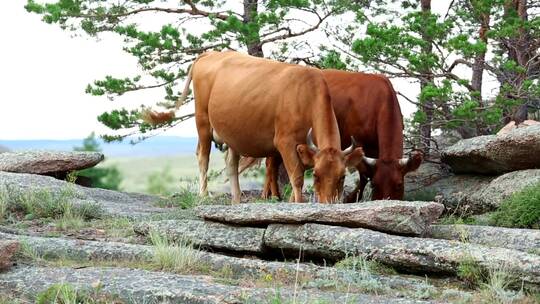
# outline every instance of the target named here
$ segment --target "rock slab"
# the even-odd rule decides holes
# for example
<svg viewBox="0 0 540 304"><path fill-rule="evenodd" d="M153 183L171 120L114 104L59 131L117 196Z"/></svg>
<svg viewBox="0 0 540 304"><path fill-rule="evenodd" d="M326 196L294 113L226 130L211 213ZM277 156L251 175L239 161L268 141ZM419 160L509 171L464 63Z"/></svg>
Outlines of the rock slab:
<svg viewBox="0 0 540 304"><path fill-rule="evenodd" d="M521 281L535 285L540 284L540 256L526 253L520 251L445 240L408 237L390 235L361 228L348 228L316 224L290 225L274 224L269 226L265 234L265 245L272 248L279 248L283 250L298 251L327 258L342 258L349 255L366 257L395 267L413 271L430 272L442 272L455 273L460 263L467 261L473 261L483 268L489 269L503 266L514 276Z"/></svg>
<svg viewBox="0 0 540 304"><path fill-rule="evenodd" d="M92 167L96 165L104 159L104 154L97 152L75 152L54 151L31 150L27 151L0 153L0 171L19 173L44 174L50 174L60 172L67 172L75 170L80 170Z"/></svg>
<svg viewBox="0 0 540 304"><path fill-rule="evenodd" d="M13 261L12 260L13 255L18 251L19 247L19 243L18 241L10 240L6 240L2 239L1 241L0 239L0 271L3 271L9 269L12 265Z"/></svg>
<svg viewBox="0 0 540 304"><path fill-rule="evenodd" d="M208 220L241 225L265 225L275 223L321 223L351 227L362 227L390 233L412 235L421 235L429 225L439 217L445 208L442 204L431 202L385 201L381 200L363 203L345 204L307 204L289 203L267 204L240 204L228 206L200 206L196 208L196 213L201 217Z"/></svg>
<svg viewBox="0 0 540 304"><path fill-rule="evenodd" d="M540 254L540 230L536 229L523 229L507 228L486 226L464 225L433 225L428 230L426 236L430 238L451 240L464 241L477 244L495 247L499 247L518 250L533 253Z"/></svg>
<svg viewBox="0 0 540 304"><path fill-rule="evenodd" d="M213 278L206 276L192 276L123 268L98 268L92 267L80 269L39 267L17 267L11 271L0 274L0 292L33 298L40 292L54 284L63 283L72 284L75 288L88 290L100 285L100 292L104 294L115 295L126 303L156 303L213 304L266 303L276 298L276 289L260 288L255 289L222 284L214 282ZM279 294L279 303L293 301L300 303L315 303L324 301L326 303L426 303L430 302L359 294L345 294L324 292L302 291L295 291L288 289L280 289Z"/></svg>
<svg viewBox="0 0 540 304"><path fill-rule="evenodd" d="M241 252L262 253L264 250L263 238L265 229L248 227L240 227L205 221L195 220L164 220L160 221L151 221L139 223L134 226L134 231L140 234L147 235L153 230L168 237L173 240L178 240L187 241L197 246L226 250Z"/></svg>
<svg viewBox="0 0 540 304"><path fill-rule="evenodd" d="M449 165L455 173L501 174L507 172L528 169L536 169L540 168L540 130L540 125L534 125L526 127L515 129L503 135L493 135L481 136L462 140L445 150L441 156L441 160Z"/></svg>

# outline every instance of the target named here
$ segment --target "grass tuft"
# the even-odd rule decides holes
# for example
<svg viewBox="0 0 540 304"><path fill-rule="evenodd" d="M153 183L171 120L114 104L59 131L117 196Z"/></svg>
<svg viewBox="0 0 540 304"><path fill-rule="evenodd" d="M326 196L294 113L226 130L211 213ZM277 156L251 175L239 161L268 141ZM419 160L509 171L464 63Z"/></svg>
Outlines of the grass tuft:
<svg viewBox="0 0 540 304"><path fill-rule="evenodd" d="M540 228L540 183L529 186L505 199L497 211L492 215L490 223L491 225L498 226L520 228Z"/></svg>
<svg viewBox="0 0 540 304"><path fill-rule="evenodd" d="M151 230L149 234L151 242L154 246L154 251L153 260L157 265L159 267L164 270L174 272L187 272L193 270L198 266L201 256L200 252L192 247L190 243L184 240L177 242L172 242L165 236Z"/></svg>

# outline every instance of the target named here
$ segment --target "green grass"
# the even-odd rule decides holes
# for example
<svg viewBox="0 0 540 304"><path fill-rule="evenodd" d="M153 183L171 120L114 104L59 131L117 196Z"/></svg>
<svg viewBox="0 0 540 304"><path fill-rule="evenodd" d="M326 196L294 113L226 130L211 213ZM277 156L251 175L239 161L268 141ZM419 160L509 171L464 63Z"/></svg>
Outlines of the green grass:
<svg viewBox="0 0 540 304"><path fill-rule="evenodd" d="M12 222L21 222L15 218L22 216L24 220L47 219L54 219L60 228L80 228L85 220L102 217L102 210L99 205L87 202L75 205L71 202L77 198L77 194L71 186L68 186L57 193L44 189L23 192L23 191L11 189L5 186L0 188L0 213L2 221L6 221L10 216Z"/></svg>
<svg viewBox="0 0 540 304"><path fill-rule="evenodd" d="M40 293L36 296L36 304L119 304L123 302L109 295L107 295L101 292L99 286L96 286L90 290L84 290L75 288L73 285L66 283L61 283L59 284L55 284Z"/></svg>
<svg viewBox="0 0 540 304"><path fill-rule="evenodd" d="M540 228L540 183L529 186L505 199L497 211L492 215L490 224L496 226L519 228Z"/></svg>
<svg viewBox="0 0 540 304"><path fill-rule="evenodd" d="M150 231L149 236L154 248L153 262L160 268L167 271L176 272L188 272L196 269L200 263L201 252L193 248L190 243L186 241L172 242L165 236L154 231Z"/></svg>

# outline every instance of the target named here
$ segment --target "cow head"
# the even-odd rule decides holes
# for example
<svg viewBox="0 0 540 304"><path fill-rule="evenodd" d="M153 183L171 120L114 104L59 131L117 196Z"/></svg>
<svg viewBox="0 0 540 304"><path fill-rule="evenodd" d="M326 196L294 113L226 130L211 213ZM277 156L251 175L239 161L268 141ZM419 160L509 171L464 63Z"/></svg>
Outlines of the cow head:
<svg viewBox="0 0 540 304"><path fill-rule="evenodd" d="M421 164L423 157L423 153L420 151L414 151L410 157L399 159L376 159L363 156L363 166L371 177L372 190L372 200L391 199L403 200L404 192L404 176L409 172L416 170Z"/></svg>
<svg viewBox="0 0 540 304"><path fill-rule="evenodd" d="M343 187L346 167L355 167L362 164L364 154L362 148L355 148L354 138L350 147L342 151L331 147L320 150L313 142L311 134L312 130L310 129L307 136L307 144L302 144L297 146L297 151L304 165L308 167L313 167L314 186L316 198L320 203L329 203L338 202L343 191Z"/></svg>

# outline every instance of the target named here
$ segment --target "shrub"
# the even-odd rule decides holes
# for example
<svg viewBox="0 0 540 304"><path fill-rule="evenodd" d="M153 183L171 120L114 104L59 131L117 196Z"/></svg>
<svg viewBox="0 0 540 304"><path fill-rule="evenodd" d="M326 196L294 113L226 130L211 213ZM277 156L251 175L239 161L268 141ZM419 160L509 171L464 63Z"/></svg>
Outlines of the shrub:
<svg viewBox="0 0 540 304"><path fill-rule="evenodd" d="M497 226L521 228L538 228L540 225L540 183L529 186L505 199L497 211L492 215L490 224Z"/></svg>
<svg viewBox="0 0 540 304"><path fill-rule="evenodd" d="M120 184L122 181L122 177L119 171L116 167L94 167L86 169L76 172L77 176L82 176L90 179L92 187L114 190L120 190ZM83 140L83 145L79 147L74 147L74 151L83 151L100 152L102 151L100 147L99 143L95 137L94 131L88 137Z"/></svg>

